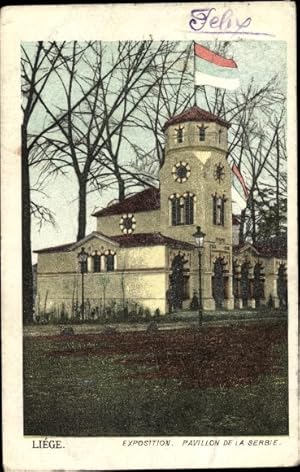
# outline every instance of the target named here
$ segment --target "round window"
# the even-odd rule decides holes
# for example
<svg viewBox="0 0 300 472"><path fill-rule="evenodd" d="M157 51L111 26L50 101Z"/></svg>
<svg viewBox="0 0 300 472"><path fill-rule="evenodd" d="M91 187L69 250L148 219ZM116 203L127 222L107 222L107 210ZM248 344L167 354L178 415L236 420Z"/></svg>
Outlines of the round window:
<svg viewBox="0 0 300 472"><path fill-rule="evenodd" d="M189 164L181 161L179 162L173 166L172 173L175 181L181 183L185 182L189 178L191 171Z"/></svg>
<svg viewBox="0 0 300 472"><path fill-rule="evenodd" d="M121 217L120 222L120 227L121 231L125 234L131 234L134 230L136 226L136 221L133 215L131 214L125 214Z"/></svg>

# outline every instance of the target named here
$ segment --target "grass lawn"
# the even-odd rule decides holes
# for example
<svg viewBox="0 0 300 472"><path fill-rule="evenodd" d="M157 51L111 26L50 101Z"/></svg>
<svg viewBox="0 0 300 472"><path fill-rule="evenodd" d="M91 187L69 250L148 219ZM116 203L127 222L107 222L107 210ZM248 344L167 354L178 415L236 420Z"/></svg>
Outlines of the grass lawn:
<svg viewBox="0 0 300 472"><path fill-rule="evenodd" d="M160 331L156 333L138 332L77 334L72 336L54 335L24 336L24 431L26 435L61 436L117 436L182 435L186 436L231 435L273 435L288 434L287 338L286 320L279 320L219 326L204 326L200 332L190 329Z"/></svg>

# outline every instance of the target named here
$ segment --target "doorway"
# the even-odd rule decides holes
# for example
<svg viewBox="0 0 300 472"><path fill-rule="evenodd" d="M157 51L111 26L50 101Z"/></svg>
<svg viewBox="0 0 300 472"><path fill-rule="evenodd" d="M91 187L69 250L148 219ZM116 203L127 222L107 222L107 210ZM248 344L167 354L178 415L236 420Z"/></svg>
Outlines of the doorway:
<svg viewBox="0 0 300 472"><path fill-rule="evenodd" d="M244 308L248 307L248 301L250 297L250 289L249 268L249 264L248 262L244 262L241 267L241 293L242 303Z"/></svg>
<svg viewBox="0 0 300 472"><path fill-rule="evenodd" d="M214 266L213 287L213 295L215 302L217 310L218 309L222 308L225 297L225 280L224 267L225 263L223 258L220 257L215 261Z"/></svg>
<svg viewBox="0 0 300 472"><path fill-rule="evenodd" d="M182 309L184 297L184 290L187 284L185 276L184 264L186 263L184 256L179 254L175 256L172 262L172 272L170 278L170 284L172 288L173 300L173 306L174 310L178 310Z"/></svg>

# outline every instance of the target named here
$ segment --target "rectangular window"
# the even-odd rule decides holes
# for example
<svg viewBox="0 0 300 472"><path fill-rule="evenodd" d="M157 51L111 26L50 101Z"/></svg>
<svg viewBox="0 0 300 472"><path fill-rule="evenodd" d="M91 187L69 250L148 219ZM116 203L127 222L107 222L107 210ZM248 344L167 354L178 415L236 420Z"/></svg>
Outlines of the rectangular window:
<svg viewBox="0 0 300 472"><path fill-rule="evenodd" d="M202 127L200 128L199 129L199 140L201 141L205 141L205 129L206 128Z"/></svg>

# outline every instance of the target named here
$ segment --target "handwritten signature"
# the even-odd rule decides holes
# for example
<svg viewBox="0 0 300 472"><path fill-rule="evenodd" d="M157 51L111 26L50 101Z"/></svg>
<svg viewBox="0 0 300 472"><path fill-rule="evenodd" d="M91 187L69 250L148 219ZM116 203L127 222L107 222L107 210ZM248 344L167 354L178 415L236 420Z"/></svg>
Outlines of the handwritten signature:
<svg viewBox="0 0 300 472"><path fill-rule="evenodd" d="M215 14L217 8L205 8L201 9L195 9L191 11L192 18L190 19L189 24L192 30L200 32L211 32L212 29L219 33L239 33L244 32L247 27L251 24L252 18L248 17L242 20L236 16L232 10L228 9L222 14Z"/></svg>

